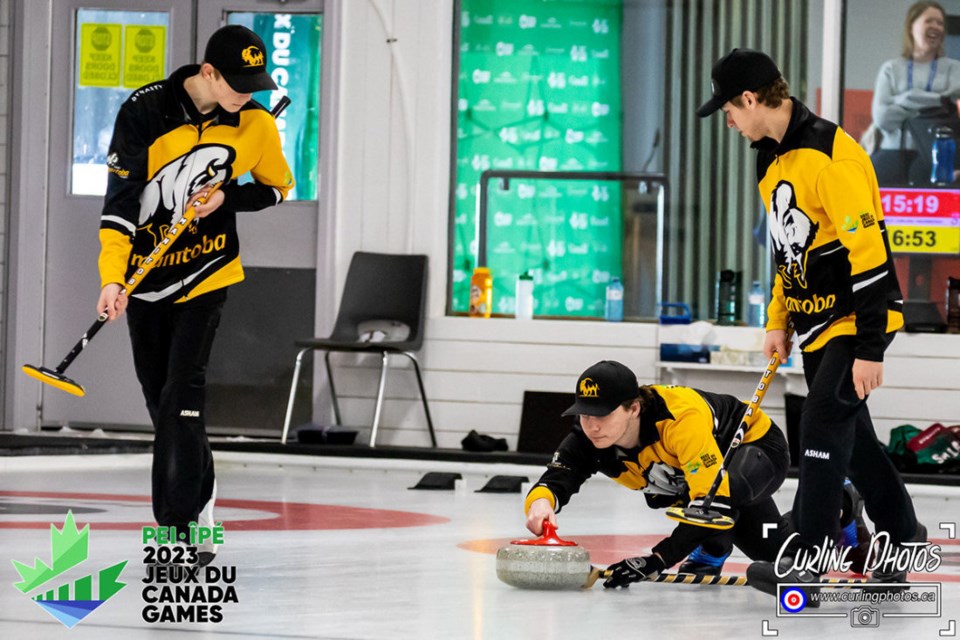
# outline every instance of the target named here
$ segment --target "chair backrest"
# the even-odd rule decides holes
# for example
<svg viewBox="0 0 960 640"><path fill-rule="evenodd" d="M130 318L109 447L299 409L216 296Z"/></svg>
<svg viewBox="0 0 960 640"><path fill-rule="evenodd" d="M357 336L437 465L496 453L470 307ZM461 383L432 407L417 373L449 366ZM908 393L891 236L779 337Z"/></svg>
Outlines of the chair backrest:
<svg viewBox="0 0 960 640"><path fill-rule="evenodd" d="M401 339L407 349L416 351L422 345L425 310L428 259L426 255L408 255L356 252L352 257L334 329L331 338L339 340L354 341L360 339L361 323L398 322L409 327L409 335ZM384 341L396 341L387 336Z"/></svg>

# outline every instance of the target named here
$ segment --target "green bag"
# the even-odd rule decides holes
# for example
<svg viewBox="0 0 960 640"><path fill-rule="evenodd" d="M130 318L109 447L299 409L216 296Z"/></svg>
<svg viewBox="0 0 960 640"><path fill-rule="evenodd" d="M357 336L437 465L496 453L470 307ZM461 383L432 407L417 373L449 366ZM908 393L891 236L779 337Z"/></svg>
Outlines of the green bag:
<svg viewBox="0 0 960 640"><path fill-rule="evenodd" d="M906 457L910 452L907 443L922 431L913 425L906 424L894 428L891 432L890 442L886 448L888 453L897 457Z"/></svg>

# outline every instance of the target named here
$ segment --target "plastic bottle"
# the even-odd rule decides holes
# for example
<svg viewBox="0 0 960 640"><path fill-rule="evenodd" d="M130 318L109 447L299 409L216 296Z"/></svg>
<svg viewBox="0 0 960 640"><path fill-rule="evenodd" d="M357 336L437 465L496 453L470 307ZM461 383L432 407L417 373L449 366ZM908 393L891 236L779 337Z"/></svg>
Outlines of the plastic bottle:
<svg viewBox="0 0 960 640"><path fill-rule="evenodd" d="M491 273L489 268L485 267L475 267L471 280L469 309L468 314L471 317L477 317L490 318L492 310L492 298L493 290Z"/></svg>
<svg viewBox="0 0 960 640"><path fill-rule="evenodd" d="M606 289L605 302L605 320L615 322L621 322L623 319L623 295L624 289L620 277L613 277L608 285Z"/></svg>
<svg viewBox="0 0 960 640"><path fill-rule="evenodd" d="M729 270L723 270L718 274L717 291L717 325L736 325L739 314L738 312L739 286L739 273Z"/></svg>
<svg viewBox="0 0 960 640"><path fill-rule="evenodd" d="M533 277L528 271L518 276L516 286L516 302L515 317L519 320L528 320L532 319L533 315L534 300L533 291L534 282Z"/></svg>
<svg viewBox="0 0 960 640"><path fill-rule="evenodd" d="M953 174L955 161L956 143L953 137L953 131L948 127L940 127L935 130L935 135L932 145L932 168L930 180L933 184L943 185L952 183L954 178Z"/></svg>
<svg viewBox="0 0 960 640"><path fill-rule="evenodd" d="M947 333L960 333L960 278L948 277L948 283L946 301Z"/></svg>
<svg viewBox="0 0 960 640"><path fill-rule="evenodd" d="M754 280L748 296L748 325L754 327L764 327L766 320L765 314L766 310L766 304L764 292L761 286L760 281Z"/></svg>

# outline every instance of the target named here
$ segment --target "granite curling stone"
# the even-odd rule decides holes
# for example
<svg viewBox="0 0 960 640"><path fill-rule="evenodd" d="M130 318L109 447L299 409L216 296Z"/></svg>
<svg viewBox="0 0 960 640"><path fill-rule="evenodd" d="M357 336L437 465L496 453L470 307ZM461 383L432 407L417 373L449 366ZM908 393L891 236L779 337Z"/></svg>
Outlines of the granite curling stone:
<svg viewBox="0 0 960 640"><path fill-rule="evenodd" d="M556 528L548 520L543 523L543 535L539 538L531 540L516 540L498 550L496 562L497 577L506 584L523 589L546 590L559 590L578 589L585 586L592 569L588 551L573 542L560 539L556 533Z"/></svg>

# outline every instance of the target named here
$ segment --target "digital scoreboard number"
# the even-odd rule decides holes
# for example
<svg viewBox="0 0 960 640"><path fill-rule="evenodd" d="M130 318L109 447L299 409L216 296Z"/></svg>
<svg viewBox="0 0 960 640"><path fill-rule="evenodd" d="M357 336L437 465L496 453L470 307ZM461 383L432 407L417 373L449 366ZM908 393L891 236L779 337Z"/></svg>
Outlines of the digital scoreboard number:
<svg viewBox="0 0 960 640"><path fill-rule="evenodd" d="M920 253L960 255L960 189L880 188L882 208L892 251L903 253Z"/></svg>

